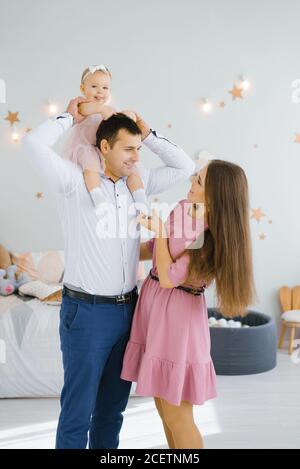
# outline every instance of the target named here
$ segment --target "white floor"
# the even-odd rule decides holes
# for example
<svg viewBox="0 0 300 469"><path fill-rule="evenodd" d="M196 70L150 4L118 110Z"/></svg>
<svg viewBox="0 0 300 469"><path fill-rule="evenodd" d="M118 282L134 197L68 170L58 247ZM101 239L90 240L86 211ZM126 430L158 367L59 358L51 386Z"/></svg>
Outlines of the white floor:
<svg viewBox="0 0 300 469"><path fill-rule="evenodd" d="M207 449L226 448L300 448L300 364L293 363L285 350L278 354L278 366L272 371L258 375L234 377L218 376L218 398L208 402L203 406L195 407L195 417ZM0 404L0 448L53 448L59 408L59 399L1 399ZM163 449L167 448L159 417L157 415L152 399L137 397L131 397L126 412L120 440L120 448L148 448Z"/></svg>

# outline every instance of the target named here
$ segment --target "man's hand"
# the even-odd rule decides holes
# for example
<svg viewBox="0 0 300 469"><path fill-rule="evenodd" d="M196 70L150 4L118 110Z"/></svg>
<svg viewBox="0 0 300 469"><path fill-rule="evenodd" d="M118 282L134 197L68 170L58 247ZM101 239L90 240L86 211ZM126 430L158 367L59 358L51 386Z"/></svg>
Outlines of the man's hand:
<svg viewBox="0 0 300 469"><path fill-rule="evenodd" d="M134 111L127 110L125 111L121 111L130 117L129 113L130 114L134 114L135 116L135 121L142 133L142 140L143 140L150 134L151 130L147 123L145 122L139 114Z"/></svg>
<svg viewBox="0 0 300 469"><path fill-rule="evenodd" d="M136 115L133 111L129 110L122 110L121 113L126 115L126 116L130 118L135 122L136 122Z"/></svg>
<svg viewBox="0 0 300 469"><path fill-rule="evenodd" d="M112 107L107 105L103 105L102 109L100 111L101 117L102 115L103 120L107 120L108 119L113 115L117 113L116 109Z"/></svg>
<svg viewBox="0 0 300 469"><path fill-rule="evenodd" d="M78 97L71 100L68 105L66 112L70 113L73 117L75 122L78 123L85 119L85 116L81 115L78 108L79 104L85 102L90 102L90 100L88 100L82 97Z"/></svg>

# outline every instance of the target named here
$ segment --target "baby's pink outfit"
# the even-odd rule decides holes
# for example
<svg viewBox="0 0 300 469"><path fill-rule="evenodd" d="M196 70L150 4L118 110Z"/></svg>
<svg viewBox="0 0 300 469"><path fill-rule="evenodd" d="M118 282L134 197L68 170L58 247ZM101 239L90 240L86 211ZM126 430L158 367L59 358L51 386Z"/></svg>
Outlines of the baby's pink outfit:
<svg viewBox="0 0 300 469"><path fill-rule="evenodd" d="M159 282L148 276L141 288L133 319L130 339L127 345L124 357L121 378L125 380L137 382L136 393L143 396L161 397L173 405L179 405L184 399L192 404L202 404L207 400L216 397L216 376L210 353L210 337L207 308L204 294L197 296L176 288L162 288ZM168 275L174 287L183 283L188 273L189 259L188 253L179 257L190 244L203 236L203 222L189 216L189 211L191 204L186 200L182 200L170 214L166 223L168 236L168 243L171 256L174 260L169 267ZM152 253L152 273L158 277L156 258L156 242L154 238L147 243ZM204 282L192 282L190 286L199 288Z"/></svg>
<svg viewBox="0 0 300 469"><path fill-rule="evenodd" d="M63 157L70 160L81 167L83 171L86 170L103 173L103 167L101 163L101 155L100 151L96 146L96 133L103 116L99 114L93 114L88 116L81 122L73 126L70 131L69 137L63 150Z"/></svg>

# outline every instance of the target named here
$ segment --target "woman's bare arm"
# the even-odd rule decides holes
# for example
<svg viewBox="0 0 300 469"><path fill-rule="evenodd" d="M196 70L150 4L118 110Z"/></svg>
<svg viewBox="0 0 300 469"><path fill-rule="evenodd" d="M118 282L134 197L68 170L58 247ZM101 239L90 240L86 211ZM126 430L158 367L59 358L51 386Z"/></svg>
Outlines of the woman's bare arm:
<svg viewBox="0 0 300 469"><path fill-rule="evenodd" d="M169 269L173 261L169 251L168 243L168 239L164 227L162 227L162 230L160 230L156 239L156 258L158 275L161 288L174 288L174 286L170 280L168 274Z"/></svg>
<svg viewBox="0 0 300 469"><path fill-rule="evenodd" d="M140 255L139 260L142 261L148 260L152 259L152 253L147 245L147 242L144 242L140 244Z"/></svg>
<svg viewBox="0 0 300 469"><path fill-rule="evenodd" d="M168 273L170 267L173 262L173 260L170 254L168 244L167 230L162 220L158 216L154 209L152 211L152 215L147 217L144 213L139 215L138 219L142 226L152 231L156 234L156 260L158 275L161 288L174 288L174 286L170 280Z"/></svg>

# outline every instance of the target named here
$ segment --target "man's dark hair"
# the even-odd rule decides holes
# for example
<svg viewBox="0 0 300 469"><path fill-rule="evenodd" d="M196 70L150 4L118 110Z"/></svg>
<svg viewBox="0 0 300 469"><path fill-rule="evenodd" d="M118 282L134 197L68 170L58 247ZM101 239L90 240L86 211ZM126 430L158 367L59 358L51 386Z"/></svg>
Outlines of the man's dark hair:
<svg viewBox="0 0 300 469"><path fill-rule="evenodd" d="M134 121L123 113L116 113L106 120L102 120L97 130L96 135L96 146L100 149L100 144L103 139L106 139L109 143L110 147L113 147L117 139L117 135L119 130L124 129L128 132L133 135L141 135L142 132Z"/></svg>

